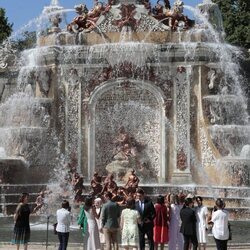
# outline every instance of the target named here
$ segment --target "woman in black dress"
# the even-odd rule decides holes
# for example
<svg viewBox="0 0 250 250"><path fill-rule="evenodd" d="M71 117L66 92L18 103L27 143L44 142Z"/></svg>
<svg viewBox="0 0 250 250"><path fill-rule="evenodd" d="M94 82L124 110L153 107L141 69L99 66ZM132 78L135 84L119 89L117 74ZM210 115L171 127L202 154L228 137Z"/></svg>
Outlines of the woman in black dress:
<svg viewBox="0 0 250 250"><path fill-rule="evenodd" d="M12 243L17 245L17 250L19 250L20 244L24 244L24 250L28 250L28 243L30 240L30 231L29 218L31 211L29 207L28 202L29 194L27 193L22 193L22 194L19 200L19 203L16 209L14 216L14 221L15 223L14 228L14 232L13 236Z"/></svg>

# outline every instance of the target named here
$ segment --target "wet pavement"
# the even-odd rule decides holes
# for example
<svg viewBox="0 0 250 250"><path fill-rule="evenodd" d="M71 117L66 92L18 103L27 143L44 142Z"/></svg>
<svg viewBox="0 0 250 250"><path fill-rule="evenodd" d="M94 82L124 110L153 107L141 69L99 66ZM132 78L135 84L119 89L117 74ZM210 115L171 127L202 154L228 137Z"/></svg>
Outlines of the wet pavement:
<svg viewBox="0 0 250 250"><path fill-rule="evenodd" d="M53 250L51 249L55 250L58 249L58 245L56 244L51 245L51 244L46 247L46 245L42 244L32 244L28 246L28 250ZM239 250L243 250L250 249L250 243L242 245L243 244L237 244L229 243L228 248L228 250L232 249ZM15 245L11 245L7 243L0 243L0 249L7 250L17 249ZM83 244L69 244L68 248L66 249L71 250L83 250ZM216 250L215 246L213 245L208 245L207 248L207 250ZM165 249L167 250L168 248L166 245ZM23 249L21 245L20 249ZM118 249L123 249L122 247ZM147 247L146 250L148 249Z"/></svg>
<svg viewBox="0 0 250 250"><path fill-rule="evenodd" d="M32 219L30 224L31 228L31 241L28 248L30 250L39 250L37 249L45 250L58 249L58 240L57 235L54 235L53 230L53 221L49 221L48 230L47 232L47 225L46 221L39 221L36 219ZM228 249L250 249L250 221L230 221L233 235L233 240L228 242ZM13 221L13 217L7 218L0 218L0 249L9 250L16 249L16 246L10 244L14 224ZM83 250L82 237L81 232L78 228L78 226L72 226L69 239L69 245L68 250L76 250L80 249ZM208 236L208 245L207 249L210 250L216 249L213 238L210 233ZM48 245L46 249L46 242L48 242ZM20 250L24 248L21 246ZM168 249L167 245L165 249Z"/></svg>

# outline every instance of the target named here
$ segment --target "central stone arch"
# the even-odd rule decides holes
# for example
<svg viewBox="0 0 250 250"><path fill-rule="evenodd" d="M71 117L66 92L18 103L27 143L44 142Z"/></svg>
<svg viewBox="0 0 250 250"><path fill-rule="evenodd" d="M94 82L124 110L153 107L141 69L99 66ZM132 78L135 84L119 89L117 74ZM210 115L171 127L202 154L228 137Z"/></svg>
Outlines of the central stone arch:
<svg viewBox="0 0 250 250"><path fill-rule="evenodd" d="M118 129L123 126L128 134L143 146L140 156L140 163L145 163L147 176L142 176L141 180L146 183L151 182L158 182L166 180L166 158L165 153L166 149L165 116L164 101L163 94L156 86L149 82L134 80L117 79L114 81L108 81L97 87L91 96L89 102L89 107L90 115L88 131L88 168L89 178L93 175L94 169L102 173L104 172L106 165L113 161L114 153L114 139L118 133Z"/></svg>

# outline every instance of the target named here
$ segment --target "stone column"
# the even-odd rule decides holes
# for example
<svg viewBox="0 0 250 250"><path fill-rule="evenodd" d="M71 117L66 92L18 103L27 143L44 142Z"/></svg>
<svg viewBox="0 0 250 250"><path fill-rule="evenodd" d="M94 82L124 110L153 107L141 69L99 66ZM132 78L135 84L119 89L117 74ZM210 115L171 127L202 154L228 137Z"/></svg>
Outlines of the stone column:
<svg viewBox="0 0 250 250"><path fill-rule="evenodd" d="M79 154L81 151L81 132L80 127L81 109L80 104L81 98L81 94L80 90L81 86L78 80L73 83L72 81L67 81L65 85L65 141L65 149L66 157L67 157L69 161L77 161L79 169L81 167L79 166L80 160L79 161L80 156ZM69 70L69 71L70 72L66 71L72 78L72 70ZM76 70L73 71L76 72Z"/></svg>
<svg viewBox="0 0 250 250"><path fill-rule="evenodd" d="M188 184L192 182L192 178L190 170L190 80L191 68L180 66L177 69L176 74L174 78L174 124L174 136L173 147L175 148L174 153L172 183L179 184Z"/></svg>

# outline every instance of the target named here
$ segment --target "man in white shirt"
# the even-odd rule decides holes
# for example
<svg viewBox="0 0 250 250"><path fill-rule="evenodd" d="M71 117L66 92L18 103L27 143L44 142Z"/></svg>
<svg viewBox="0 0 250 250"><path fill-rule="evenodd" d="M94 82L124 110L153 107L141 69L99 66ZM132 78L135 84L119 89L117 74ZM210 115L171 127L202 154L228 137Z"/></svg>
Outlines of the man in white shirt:
<svg viewBox="0 0 250 250"><path fill-rule="evenodd" d="M216 200L216 203L217 211L213 212L211 221L209 222L213 223L213 226L212 231L215 241L217 249L218 250L226 250L227 248L227 242L229 238L228 220L229 216L228 212L225 209L224 211L225 204L222 199L220 199L220 198Z"/></svg>
<svg viewBox="0 0 250 250"><path fill-rule="evenodd" d="M69 202L67 200L63 200L62 204L62 208L57 210L57 224L56 229L58 236L58 237L60 244L58 250L66 250L67 248L68 241L70 228L70 223L71 219Z"/></svg>

